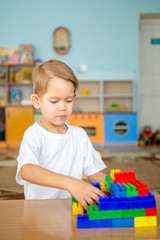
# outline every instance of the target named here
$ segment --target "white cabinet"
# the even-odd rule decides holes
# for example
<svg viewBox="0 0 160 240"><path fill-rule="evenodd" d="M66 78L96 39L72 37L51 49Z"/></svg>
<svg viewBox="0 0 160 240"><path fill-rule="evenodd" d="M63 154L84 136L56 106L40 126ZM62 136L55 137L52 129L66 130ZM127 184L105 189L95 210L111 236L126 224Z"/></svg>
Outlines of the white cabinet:
<svg viewBox="0 0 160 240"><path fill-rule="evenodd" d="M133 112L134 110L134 87L133 80L97 80L87 81L83 80L83 81L79 80L79 86L76 99L75 101L74 110L76 112L80 111L81 112L110 112L110 108L113 104L122 105L126 108L126 112Z"/></svg>

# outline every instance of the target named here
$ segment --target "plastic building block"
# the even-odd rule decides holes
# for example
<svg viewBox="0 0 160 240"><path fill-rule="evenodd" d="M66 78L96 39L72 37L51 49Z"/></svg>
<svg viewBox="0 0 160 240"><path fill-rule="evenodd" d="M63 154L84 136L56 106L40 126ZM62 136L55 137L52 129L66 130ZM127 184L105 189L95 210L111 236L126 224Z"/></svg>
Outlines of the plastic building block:
<svg viewBox="0 0 160 240"><path fill-rule="evenodd" d="M115 210L103 211L99 211L99 207L96 205L94 206L89 206L88 208L88 212L89 220L108 219L117 218L121 218L122 216L122 210Z"/></svg>
<svg viewBox="0 0 160 240"><path fill-rule="evenodd" d="M155 208L156 206L156 202L155 198L153 194L149 192L149 195L147 196L142 196L121 198L113 197L114 196L108 197L109 196L104 197L100 197L99 200L99 209L102 210L113 210L126 209L130 209L147 208Z"/></svg>
<svg viewBox="0 0 160 240"><path fill-rule="evenodd" d="M92 186L96 187L105 193L106 197L99 197L99 201L93 206L89 205L87 214L83 214L84 210L80 203L78 203L73 197L72 202L72 211L74 216L80 213L84 215L78 215L77 220L77 228L90 228L113 227L132 227L157 226L157 218L156 201L155 197L152 193L148 191L147 185L142 182L138 179L133 171L127 172L120 172L120 170L112 170L110 176L106 176L105 183L93 183Z"/></svg>
<svg viewBox="0 0 160 240"><path fill-rule="evenodd" d="M120 227L133 227L134 225L134 218L115 219L96 220L89 220L87 214L81 215L79 214L77 217L77 227L78 229L85 228L103 228Z"/></svg>
<svg viewBox="0 0 160 240"><path fill-rule="evenodd" d="M98 220L90 220L89 221L88 216L87 214L81 215L79 214L77 217L77 227L78 229L83 228L105 228L110 227L111 229L112 225L112 219Z"/></svg>
<svg viewBox="0 0 160 240"><path fill-rule="evenodd" d="M148 195L149 196L142 196L134 197L134 208L155 208L156 206L156 201L154 196L150 191Z"/></svg>
<svg viewBox="0 0 160 240"><path fill-rule="evenodd" d="M135 217L134 220L134 227L142 227L153 226L157 226L157 217L155 216L146 216L144 217Z"/></svg>
<svg viewBox="0 0 160 240"><path fill-rule="evenodd" d="M124 186L120 183L116 184L113 182L110 184L110 194L111 192L112 196L119 197L126 197L126 190Z"/></svg>
<svg viewBox="0 0 160 240"><path fill-rule="evenodd" d="M123 218L121 219L113 219L112 222L112 227L133 227L134 225L134 218Z"/></svg>
<svg viewBox="0 0 160 240"><path fill-rule="evenodd" d="M73 202L72 207L72 215L83 214L84 212L84 210L81 204L79 203Z"/></svg>
<svg viewBox="0 0 160 240"><path fill-rule="evenodd" d="M127 184L123 183L122 185L125 187L126 191L126 197L131 197L138 196L137 188L133 185L129 183Z"/></svg>
<svg viewBox="0 0 160 240"><path fill-rule="evenodd" d="M100 185L101 191L105 192L109 192L107 191L109 190L106 183L100 183Z"/></svg>
<svg viewBox="0 0 160 240"><path fill-rule="evenodd" d="M122 218L127 218L136 217L141 216L139 217L145 216L145 209L133 209L125 210L126 209L122 210Z"/></svg>
<svg viewBox="0 0 160 240"><path fill-rule="evenodd" d="M157 209L155 208L146 208L145 211L145 216L157 216Z"/></svg>
<svg viewBox="0 0 160 240"><path fill-rule="evenodd" d="M112 197L99 197L99 209L102 210L112 210L129 209L133 209L133 199L131 198L119 198L111 196Z"/></svg>
<svg viewBox="0 0 160 240"><path fill-rule="evenodd" d="M110 174L110 176L113 182L115 179L114 177L115 173L120 173L121 172L120 169L116 169L115 171L115 169L111 169Z"/></svg>
<svg viewBox="0 0 160 240"><path fill-rule="evenodd" d="M129 172L119 172L121 173L115 172L114 175L114 182L117 183L126 183L124 184L130 183L134 185L137 189L138 193L138 196L143 196L148 195L148 189L146 184L145 184L141 181L136 179L135 172L131 171Z"/></svg>
<svg viewBox="0 0 160 240"><path fill-rule="evenodd" d="M112 181L113 183L113 181L110 176L107 175L105 178L105 182L108 189L109 194L110 192L110 185Z"/></svg>
<svg viewBox="0 0 160 240"><path fill-rule="evenodd" d="M91 183L91 185L99 189L100 190L101 190L100 185L100 183Z"/></svg>
<svg viewBox="0 0 160 240"><path fill-rule="evenodd" d="M74 201L75 202L78 203L78 202L73 196L72 199L72 205Z"/></svg>

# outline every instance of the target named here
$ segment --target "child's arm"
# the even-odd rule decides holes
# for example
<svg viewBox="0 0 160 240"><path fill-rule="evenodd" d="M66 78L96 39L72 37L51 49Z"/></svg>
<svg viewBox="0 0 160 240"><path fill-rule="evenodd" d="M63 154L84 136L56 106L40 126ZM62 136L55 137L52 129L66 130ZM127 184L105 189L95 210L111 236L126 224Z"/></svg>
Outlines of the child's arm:
<svg viewBox="0 0 160 240"><path fill-rule="evenodd" d="M100 182L98 183L105 182L105 180L106 174L101 171L98 172L92 175L88 176L88 179L90 183L94 182L92 183Z"/></svg>
<svg viewBox="0 0 160 240"><path fill-rule="evenodd" d="M88 207L88 204L92 205L99 200L99 196L105 196L103 195L105 194L95 187L92 186L92 185L72 177L67 176L60 174L58 174L48 170L36 165L30 164L26 164L22 166L21 171L21 177L25 180L32 183L40 185L45 186L62 189L65 190L69 191L74 198L79 202L80 202L85 209L89 208ZM91 179L93 178L90 175Z"/></svg>

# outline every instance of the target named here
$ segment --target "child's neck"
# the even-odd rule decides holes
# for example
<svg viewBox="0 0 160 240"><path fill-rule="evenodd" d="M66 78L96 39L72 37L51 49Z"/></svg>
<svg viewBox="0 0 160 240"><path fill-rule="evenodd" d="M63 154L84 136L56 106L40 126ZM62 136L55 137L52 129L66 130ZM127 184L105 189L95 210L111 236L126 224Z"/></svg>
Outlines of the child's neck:
<svg viewBox="0 0 160 240"><path fill-rule="evenodd" d="M38 123L38 125L45 129L46 130L53 133L58 134L64 134L66 133L68 129L66 125L67 124L60 125L62 126L50 125L43 121L45 120L41 119Z"/></svg>

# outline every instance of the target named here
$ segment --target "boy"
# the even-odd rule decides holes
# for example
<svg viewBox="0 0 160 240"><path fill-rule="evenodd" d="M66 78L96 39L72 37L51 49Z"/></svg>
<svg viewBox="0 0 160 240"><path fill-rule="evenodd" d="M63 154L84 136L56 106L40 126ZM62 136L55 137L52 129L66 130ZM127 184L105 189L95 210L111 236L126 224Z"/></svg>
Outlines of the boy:
<svg viewBox="0 0 160 240"><path fill-rule="evenodd" d="M24 185L25 199L42 199L67 198L72 196L83 205L84 208L87 209L87 204L93 205L98 200L99 196L105 196L101 191L90 184L82 181L82 174L84 173L88 178L90 182L105 182L105 174L101 171L106 167L105 165L94 149L87 135L83 129L78 127L70 126L65 123L72 113L73 105L76 95L76 90L78 86L78 80L70 68L65 64L56 60L50 60L36 67L33 72L33 92L31 99L34 107L42 112L42 118L40 122L35 123L26 130L21 145L18 158L18 163L16 179L17 183Z"/></svg>

